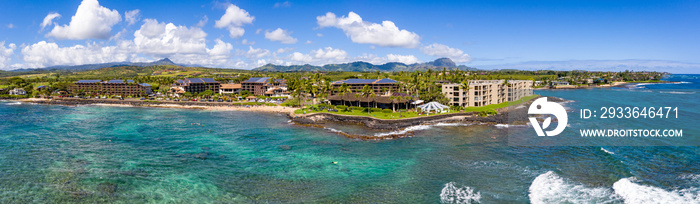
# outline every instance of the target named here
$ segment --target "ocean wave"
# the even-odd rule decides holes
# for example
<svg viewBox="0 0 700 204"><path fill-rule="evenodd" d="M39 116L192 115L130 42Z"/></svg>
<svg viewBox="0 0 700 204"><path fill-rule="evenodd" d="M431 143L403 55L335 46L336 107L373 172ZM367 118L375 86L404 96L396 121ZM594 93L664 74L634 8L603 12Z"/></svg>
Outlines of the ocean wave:
<svg viewBox="0 0 700 204"><path fill-rule="evenodd" d="M440 195L441 203L480 203L481 196L480 192L474 192L474 189L468 186L457 187L455 182L450 182L444 185L446 186L442 190Z"/></svg>
<svg viewBox="0 0 700 204"><path fill-rule="evenodd" d="M612 188L614 189L616 195L618 195L627 203L700 203L700 196L698 193L698 189L694 188L669 191L656 187L638 184L633 182L630 178L623 178L613 184Z"/></svg>
<svg viewBox="0 0 700 204"><path fill-rule="evenodd" d="M6 105L22 105L22 103L20 102L11 102L7 103L3 103Z"/></svg>
<svg viewBox="0 0 700 204"><path fill-rule="evenodd" d="M674 91L660 91L660 93L678 94L694 94L697 92L690 92Z"/></svg>
<svg viewBox="0 0 700 204"><path fill-rule="evenodd" d="M433 126L431 125L419 125L415 126L412 126L405 128L401 130L394 131L383 133L378 133L373 136L379 137L383 137L393 135L398 135L405 134L409 132L421 130L426 130L431 128Z"/></svg>
<svg viewBox="0 0 700 204"><path fill-rule="evenodd" d="M680 176L677 177L680 179L690 180L697 183L700 183L700 174L684 174Z"/></svg>
<svg viewBox="0 0 700 204"><path fill-rule="evenodd" d="M494 125L494 127L499 128L503 128L518 127L527 127L530 125L519 125L503 124L498 124Z"/></svg>
<svg viewBox="0 0 700 204"><path fill-rule="evenodd" d="M324 127L323 129L327 130L334 133L343 133L345 132L332 128Z"/></svg>
<svg viewBox="0 0 700 204"><path fill-rule="evenodd" d="M558 176L555 172L550 171L536 177L529 188L530 203L598 203L609 202L615 200L614 195L611 191L605 188L597 188L587 187L583 185L570 182Z"/></svg>
<svg viewBox="0 0 700 204"><path fill-rule="evenodd" d="M671 190L667 190L657 187L635 183L635 177L621 179L615 182L611 188L599 187L590 187L566 180L553 172L549 171L536 177L529 189L529 195L531 203L615 203L619 202L630 203L700 203L700 189L694 188Z"/></svg>
<svg viewBox="0 0 700 204"><path fill-rule="evenodd" d="M420 125L412 126L399 130L383 133L377 133L373 136L380 137L384 137L394 135L401 135L416 131L425 130L429 129L433 127L441 127L462 126L467 126L467 124L455 123L435 123L437 124L425 125Z"/></svg>
<svg viewBox="0 0 700 204"><path fill-rule="evenodd" d="M610 155L614 154L615 154L615 153L605 149L601 147L601 150L608 154L612 154Z"/></svg>

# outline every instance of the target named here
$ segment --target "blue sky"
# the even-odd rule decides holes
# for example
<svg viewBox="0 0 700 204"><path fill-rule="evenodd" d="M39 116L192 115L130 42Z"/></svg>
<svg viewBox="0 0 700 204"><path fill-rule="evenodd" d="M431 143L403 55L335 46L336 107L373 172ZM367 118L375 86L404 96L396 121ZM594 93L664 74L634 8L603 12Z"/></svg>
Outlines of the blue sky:
<svg viewBox="0 0 700 204"><path fill-rule="evenodd" d="M0 1L0 69L26 68L125 61L151 61L167 57L178 63L218 67L252 69L268 63L279 64L314 64L341 63L361 60L377 64L393 61L408 63L431 61L440 57L449 57L458 63L476 67L489 65L521 63L531 61L606 60L659 60L695 64L700 62L700 3L696 1L234 1L121 1L72 0L68 1Z"/></svg>

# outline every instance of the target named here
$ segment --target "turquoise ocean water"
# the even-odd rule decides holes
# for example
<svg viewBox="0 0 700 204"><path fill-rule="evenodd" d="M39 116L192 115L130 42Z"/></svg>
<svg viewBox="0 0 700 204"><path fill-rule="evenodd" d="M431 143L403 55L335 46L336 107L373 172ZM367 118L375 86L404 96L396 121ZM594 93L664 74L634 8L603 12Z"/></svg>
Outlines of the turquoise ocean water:
<svg viewBox="0 0 700 204"><path fill-rule="evenodd" d="M4 101L0 105L0 203L94 203L99 202L122 203L262 203L334 202L355 203L456 203L461 202L514 203L620 203L627 202L700 203L700 148L692 146L671 147L597 146L509 146L507 135L519 131L533 133L532 129L473 124L469 125L443 124L411 127L415 132L415 137L378 141L363 141L348 139L333 133L335 129L346 131L371 131L357 126L336 126L332 129L308 128L290 124L284 115L229 111L213 111L91 106L47 106ZM688 82L680 84L642 85L629 88L618 88L562 91L537 91L543 95L554 96L574 101L564 104L569 108L595 107L608 104L599 100L588 100L589 95L603 96L603 100L615 101L615 97L646 99L624 102L644 104L655 98L671 96L691 121L671 123L684 127L690 134L697 133L698 96L695 90L700 82L697 75L673 75L668 80Z"/></svg>

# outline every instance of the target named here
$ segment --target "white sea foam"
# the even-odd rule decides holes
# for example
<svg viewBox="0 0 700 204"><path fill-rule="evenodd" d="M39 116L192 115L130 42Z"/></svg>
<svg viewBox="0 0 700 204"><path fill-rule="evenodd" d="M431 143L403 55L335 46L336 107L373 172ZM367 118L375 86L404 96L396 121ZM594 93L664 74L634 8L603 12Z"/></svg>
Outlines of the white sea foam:
<svg viewBox="0 0 700 204"><path fill-rule="evenodd" d="M378 133L373 136L381 137L395 135L401 135L410 132L429 129L433 127L440 127L461 126L466 126L469 124L455 123L436 123L438 124L426 125L420 125L412 126L399 130L383 133Z"/></svg>
<svg viewBox="0 0 700 204"><path fill-rule="evenodd" d="M558 176L555 172L550 171L536 177L535 179L529 188L530 203L595 203L608 202L614 199L612 192L605 188L597 188L587 187L583 185L570 182Z"/></svg>
<svg viewBox="0 0 700 204"><path fill-rule="evenodd" d="M536 177L529 189L529 195L531 203L613 203L622 202L630 204L645 203L700 203L700 189L694 188L671 190L667 190L657 187L635 183L635 178L623 178L614 183L611 188L599 187L590 187L572 182L560 177L555 173L550 171Z"/></svg>
<svg viewBox="0 0 700 204"><path fill-rule="evenodd" d="M12 102L8 103L5 103L5 105L20 105L23 103L19 102Z"/></svg>
<svg viewBox="0 0 700 204"><path fill-rule="evenodd" d="M698 189L693 188L687 189L669 191L656 187L638 184L633 182L628 178L624 178L614 183L612 187L617 195L624 199L625 203L700 203L700 197L698 194Z"/></svg>
<svg viewBox="0 0 700 204"><path fill-rule="evenodd" d="M416 126L412 126L405 128L401 130L394 131L383 133L379 133L375 134L375 136L380 137L388 136L392 135L396 135L405 134L412 131L425 130L429 129L433 126L431 125L418 125Z"/></svg>
<svg viewBox="0 0 700 204"><path fill-rule="evenodd" d="M445 186L442 190L440 195L441 203L480 203L481 196L479 192L474 193L474 189L468 186L457 187L454 181L449 183L445 184Z"/></svg>
<svg viewBox="0 0 700 204"><path fill-rule="evenodd" d="M341 131L336 129L325 127L324 128L324 129L330 131L330 132L339 133L344 133Z"/></svg>
<svg viewBox="0 0 700 204"><path fill-rule="evenodd" d="M498 124L494 125L494 127L499 128L504 128L519 127L527 127L530 125L519 125L503 124Z"/></svg>
<svg viewBox="0 0 700 204"><path fill-rule="evenodd" d="M615 154L615 153L605 149L601 147L601 150L607 153L613 155L611 154Z"/></svg>
<svg viewBox="0 0 700 204"><path fill-rule="evenodd" d="M697 92L691 92L675 91L660 91L660 93L678 94L694 94Z"/></svg>

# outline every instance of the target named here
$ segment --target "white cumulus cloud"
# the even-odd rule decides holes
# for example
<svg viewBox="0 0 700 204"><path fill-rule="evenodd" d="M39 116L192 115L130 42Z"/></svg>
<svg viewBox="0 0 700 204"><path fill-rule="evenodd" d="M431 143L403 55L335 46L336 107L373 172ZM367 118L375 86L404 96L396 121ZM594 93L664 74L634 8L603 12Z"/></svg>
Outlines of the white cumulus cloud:
<svg viewBox="0 0 700 204"><path fill-rule="evenodd" d="M354 43L371 44L386 47L397 47L416 48L420 43L420 36L416 33L405 30L401 30L391 21L384 21L380 24L363 21L359 15L350 11L347 17L343 16L339 18L332 12L328 12L325 16L320 16L316 17L318 25L322 28L325 27L335 27L341 29Z"/></svg>
<svg viewBox="0 0 700 204"><path fill-rule="evenodd" d="M249 46L249 50L242 53L244 54L246 58L253 60L263 58L269 56L271 52L269 50L260 48L254 48L251 46Z"/></svg>
<svg viewBox="0 0 700 204"><path fill-rule="evenodd" d="M433 43L433 44L426 46L422 47L421 50L424 54L432 56L441 57L446 57L452 59L454 62L461 63L467 62L471 61L471 57L467 54L465 53L461 50L456 48L452 48L443 44Z"/></svg>
<svg viewBox="0 0 700 204"><path fill-rule="evenodd" d="M113 25L114 25L121 21L121 16L117 10L111 10L105 7L102 7L97 0L83 0L77 10L75 15L72 18L70 24L61 26L56 25L51 32L46 35L61 39L72 39L76 40L83 39L108 39Z"/></svg>
<svg viewBox="0 0 700 204"><path fill-rule="evenodd" d="M135 10L125 12L124 17L125 15L125 21L128 22L128 25L132 25L139 21L140 15L140 11L139 9L135 9Z"/></svg>
<svg viewBox="0 0 700 204"><path fill-rule="evenodd" d="M137 56L131 51L131 45L129 41L124 41L115 46L102 46L96 43L87 43L87 45L76 45L69 47L60 47L54 42L49 43L45 41L40 41L40 42L27 46L22 49L23 58L25 67L43 67L57 65L75 65L101 63L126 61Z"/></svg>
<svg viewBox="0 0 700 204"><path fill-rule="evenodd" d="M419 62L419 61L416 56L410 55L402 55L392 54L388 54L387 57L388 62L400 62L406 64L411 64Z"/></svg>
<svg viewBox="0 0 700 204"><path fill-rule="evenodd" d="M229 32L231 38L238 38L242 36L246 31L241 27L245 24L252 24L255 17L250 15L247 11L236 6L237 5L230 4L226 10L225 14L221 18L215 22L215 28L226 28Z"/></svg>
<svg viewBox="0 0 700 204"><path fill-rule="evenodd" d="M376 56L378 55L368 54L364 54L360 56L354 57L352 61L362 61L377 65L379 65L391 62L400 62L406 64L411 64L421 62L415 56L411 55L407 55L389 54L384 57Z"/></svg>
<svg viewBox="0 0 700 204"><path fill-rule="evenodd" d="M277 28L277 29L271 32L265 32L265 38L270 40L271 41L278 41L284 44L293 44L299 41L295 38L291 37L289 32L280 28Z"/></svg>
<svg viewBox="0 0 700 204"><path fill-rule="evenodd" d="M205 53L178 53L171 55L172 58L175 62L185 64L197 65L215 67L231 67L231 50L233 50L233 46L229 43L227 43L219 39L215 39L216 44L210 49L207 48Z"/></svg>
<svg viewBox="0 0 700 204"><path fill-rule="evenodd" d="M47 26L52 24L54 19L59 18L62 16L58 13L52 12L45 17L40 25L42 30Z"/></svg>
<svg viewBox="0 0 700 204"><path fill-rule="evenodd" d="M198 27L204 27L208 21L209 20L207 16L205 14L202 19L195 25Z"/></svg>
<svg viewBox="0 0 700 204"><path fill-rule="evenodd" d="M159 56L164 56L178 53L181 54L204 53L206 52L206 42L205 44L207 34L200 28L196 27L176 26L171 23L158 22L156 19L145 19L141 28L134 33L134 42L139 52Z"/></svg>
<svg viewBox="0 0 700 204"><path fill-rule="evenodd" d="M7 48L4 41L3 41L1 42L0 43L0 68L6 68L10 67L8 66L11 59L12 55L14 55L14 50L16 49L16 45L12 43L8 44Z"/></svg>
<svg viewBox="0 0 700 204"><path fill-rule="evenodd" d="M295 62L300 63L308 63L312 64L319 65L334 63L342 63L348 61L348 54L346 51L339 49L335 49L331 47L328 47L316 50L312 50L309 54L303 54L299 52L295 52L289 55L289 59Z"/></svg>

